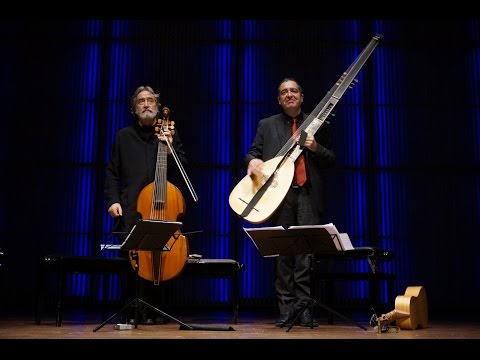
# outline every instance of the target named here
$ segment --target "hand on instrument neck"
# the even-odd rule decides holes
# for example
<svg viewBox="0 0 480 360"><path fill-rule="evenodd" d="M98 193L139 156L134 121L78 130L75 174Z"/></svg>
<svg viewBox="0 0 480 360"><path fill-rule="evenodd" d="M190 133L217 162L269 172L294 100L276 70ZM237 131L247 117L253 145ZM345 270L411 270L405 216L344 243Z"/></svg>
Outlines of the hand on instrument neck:
<svg viewBox="0 0 480 360"><path fill-rule="evenodd" d="M159 140L165 143L168 141L169 144L172 144L173 140L172 134L168 128L163 128L165 129L161 129L158 136ZM168 149L166 153L171 154L171 147L166 144Z"/></svg>

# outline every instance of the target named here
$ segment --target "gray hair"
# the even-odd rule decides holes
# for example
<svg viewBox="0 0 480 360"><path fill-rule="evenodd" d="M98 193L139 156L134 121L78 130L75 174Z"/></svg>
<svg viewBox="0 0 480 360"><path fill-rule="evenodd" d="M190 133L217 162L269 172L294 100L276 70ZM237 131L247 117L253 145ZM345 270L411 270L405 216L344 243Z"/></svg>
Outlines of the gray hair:
<svg viewBox="0 0 480 360"><path fill-rule="evenodd" d="M143 91L147 91L153 95L159 107L162 105L159 103L159 99L160 93L155 93L155 92L152 87L148 86L139 86L135 91L132 96L130 100L130 103L132 112L134 112L138 95L139 93Z"/></svg>

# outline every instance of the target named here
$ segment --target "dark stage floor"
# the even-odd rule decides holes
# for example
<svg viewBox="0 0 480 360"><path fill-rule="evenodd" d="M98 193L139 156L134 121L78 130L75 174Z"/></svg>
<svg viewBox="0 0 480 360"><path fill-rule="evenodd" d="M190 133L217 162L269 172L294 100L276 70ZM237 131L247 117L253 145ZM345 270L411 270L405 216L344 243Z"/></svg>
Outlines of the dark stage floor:
<svg viewBox="0 0 480 360"><path fill-rule="evenodd" d="M480 324L479 320L453 314L433 314L429 316L429 322L427 328L412 330L396 330L393 323L389 331L380 334L369 323L371 313L359 311L341 313L347 320L334 316L334 323L330 325L325 310L316 308L315 317L321 326L314 328L295 326L290 329L274 327L276 313L272 310L259 309L241 310L238 323L232 323L232 312L227 310L201 309L179 309L166 313L173 318L168 324L154 325L139 325L128 330L116 330L115 325L123 322L121 314L102 326L102 317L98 311L86 310L66 311L61 328L55 325L55 313L45 313L40 324L36 326L33 315L3 312L0 322L0 341L2 350L12 349L17 354L34 350L51 352L61 346L62 352L73 355L80 353L87 354L92 350L107 350L109 354L132 355L139 349L151 351L177 351L184 356L201 352L215 356L226 350L230 354L250 354L254 356L259 349L267 350L271 354L293 351L299 346L304 350L332 350L363 355L369 354L375 358L384 356L379 351L389 350L402 352L410 348L427 347L435 345L436 349L458 349L463 352L480 344ZM191 329L184 330L182 324L188 325Z"/></svg>

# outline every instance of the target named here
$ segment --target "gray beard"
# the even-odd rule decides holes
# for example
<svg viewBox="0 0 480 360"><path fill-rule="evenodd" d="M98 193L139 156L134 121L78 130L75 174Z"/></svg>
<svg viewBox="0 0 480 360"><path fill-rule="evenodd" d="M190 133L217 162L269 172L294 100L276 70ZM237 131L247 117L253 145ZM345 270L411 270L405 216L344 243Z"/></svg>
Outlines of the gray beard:
<svg viewBox="0 0 480 360"><path fill-rule="evenodd" d="M143 125L152 125L155 118L156 114L153 113L149 111L144 111L146 112L141 112L137 113L137 118L138 116L139 122Z"/></svg>

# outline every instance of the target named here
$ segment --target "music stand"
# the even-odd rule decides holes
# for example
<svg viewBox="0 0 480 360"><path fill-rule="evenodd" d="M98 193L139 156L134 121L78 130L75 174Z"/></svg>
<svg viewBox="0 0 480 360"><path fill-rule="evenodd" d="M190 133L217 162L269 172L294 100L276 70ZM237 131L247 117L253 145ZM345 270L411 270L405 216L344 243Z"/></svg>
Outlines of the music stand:
<svg viewBox="0 0 480 360"><path fill-rule="evenodd" d="M316 226L301 226L285 229L280 226L276 227L256 228L243 228L263 257L289 256L308 254L324 254L338 251L335 242L336 234L330 234L327 229ZM357 323L323 303L308 294L310 300L298 310L292 314L285 324L290 324L287 333L292 328L295 323L308 307L319 306L343 319L348 322L366 330L367 328Z"/></svg>
<svg viewBox="0 0 480 360"><path fill-rule="evenodd" d="M171 236L182 226L182 222L177 222L158 220L146 220L140 219L130 232L121 246L119 250L157 250L168 251L170 250L166 245ZM192 326L188 325L148 303L138 297L139 291L138 275L139 269L138 256L134 259L138 262L135 267L136 273L136 297L119 311L111 316L94 329L94 333L115 317L124 312L133 305L135 308L135 328L137 328L138 322L138 313L139 305L143 305L159 314L160 315L178 323L183 328L193 330Z"/></svg>

